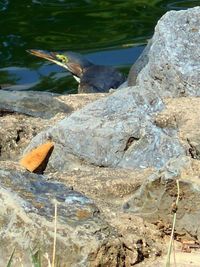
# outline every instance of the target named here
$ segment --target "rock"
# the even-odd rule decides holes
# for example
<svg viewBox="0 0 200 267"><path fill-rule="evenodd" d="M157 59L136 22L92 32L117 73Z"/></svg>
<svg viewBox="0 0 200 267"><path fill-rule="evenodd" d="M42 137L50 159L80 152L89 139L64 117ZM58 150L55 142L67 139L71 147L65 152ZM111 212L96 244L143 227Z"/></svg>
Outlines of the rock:
<svg viewBox="0 0 200 267"><path fill-rule="evenodd" d="M55 170L61 170L73 168L74 162L81 165L80 161L101 166L121 167L130 168L161 167L171 158L185 153L177 138L175 130L162 129L153 124L151 116L163 108L163 104L160 98L153 92L149 90L143 90L137 86L120 90L104 98L90 104L81 110L74 113L54 126L41 133L32 140L25 153L32 149L40 144L44 143L49 139L53 141L55 145L52 155L49 161L50 166Z"/></svg>
<svg viewBox="0 0 200 267"><path fill-rule="evenodd" d="M173 216L172 207L176 200L177 194L177 190L176 179L179 179L180 189L180 197L178 207L176 222L176 233L186 239L189 237L196 237L200 242L200 227L199 229L200 212L198 208L200 204L200 185L199 180L200 162L192 160L188 157L180 157L172 160L160 171L149 176L149 177L143 184L124 205L124 210L129 213L130 212L142 217L151 222L156 223L162 222L164 227L169 228L173 220Z"/></svg>
<svg viewBox="0 0 200 267"><path fill-rule="evenodd" d="M116 231L107 223L102 219L97 208L92 200L83 195L60 183L45 181L45 177L26 172L22 173L13 171L6 171L0 170L0 187L1 227L0 234L1 238L0 255L0 266L4 264L12 253L11 246L15 246L15 255L13 265L18 266L20 261L28 257L28 250L39 244L43 253L47 252L51 260L51 255L53 239L54 198L57 202L58 211L57 214L57 241L56 254L57 258L62 264L62 266L98 266L102 263L108 266L122 266L125 254L122 244ZM31 266L29 257L29 261L26 266ZM2 245L4 248L2 252Z"/></svg>
<svg viewBox="0 0 200 267"><path fill-rule="evenodd" d="M94 166L87 170L76 170L64 172L48 173L48 179L54 179L55 175L58 181L71 186L77 191L84 192L84 194L94 200L103 213L108 209L110 210L107 215L103 214L108 218L110 216L112 217L111 213L117 211L121 210L121 207L126 199L130 197L142 184L148 177L150 175L156 171L154 169L136 170L117 169L113 168L108 168L94 167ZM5 162L3 165L5 166Z"/></svg>
<svg viewBox="0 0 200 267"><path fill-rule="evenodd" d="M70 108L68 106L61 102L56 99L55 98L56 95L49 93L42 93L30 91L29 92L11 91L0 90L0 110L7 111L11 111L19 113L26 114L32 116L46 118L50 118L54 116L58 113L61 112L66 113L70 112Z"/></svg>
<svg viewBox="0 0 200 267"><path fill-rule="evenodd" d="M14 158L15 159L19 157L23 150L28 144L30 139L31 139L39 132L43 129L44 125L40 123L40 119L37 118L27 117L21 114L9 114L5 113L4 116L0 116L0 160L5 160L10 158Z"/></svg>
<svg viewBox="0 0 200 267"><path fill-rule="evenodd" d="M14 161L19 160L19 158L22 154L22 152L28 144L33 137L38 133L54 124L68 115L73 111L77 110L89 103L106 95L98 93L99 94L67 95L61 95L53 96L56 100L63 103L63 105L69 106L69 113L58 113L50 119L44 119L46 118L28 116L24 114L20 114L7 110L0 110L0 160L13 159ZM44 106L48 106L48 97L46 102L45 97L46 93L45 92L42 98ZM9 94L9 98L15 99L16 92L10 91ZM29 97L30 93L28 92L23 92L23 95L26 96L27 102ZM15 109L15 106L10 106L11 111ZM24 113L28 113L29 110L24 109ZM34 92L36 98L38 93L39 92ZM6 98L4 104L5 106L7 102ZM43 94L39 93L38 98Z"/></svg>
<svg viewBox="0 0 200 267"><path fill-rule="evenodd" d="M155 117L155 122L159 127L164 128L174 128L178 129L178 133L179 139L186 151L187 155L194 159L200 159L200 127L199 129L200 121L200 116L199 118L200 110L200 98L192 97L184 98L178 98L166 99L164 100L166 108Z"/></svg>
<svg viewBox="0 0 200 267"><path fill-rule="evenodd" d="M82 108L88 104L95 101L108 95L108 93L95 93L91 94L78 94L64 95L60 95L56 96L56 100L57 99L70 107L70 110L74 111L78 110Z"/></svg>
<svg viewBox="0 0 200 267"><path fill-rule="evenodd" d="M146 65L139 74L137 81L138 86L130 88L122 89L103 99L86 107L82 110L72 115L47 131L42 133L33 140L27 150L29 150L51 138L56 144L54 153L50 161L50 166L55 170L74 168L74 162L82 167L82 161L100 166L107 166L129 168L142 168L151 167L162 168L169 159L180 155L184 155L185 151L181 145L177 137L175 127L160 127L152 122L152 116L163 108L160 96L200 95L198 93L200 82L198 57L200 57L200 52L199 47L194 48L198 42L200 35L198 29L200 7L191 9L177 12L172 11L167 13L158 23L156 27L154 36L148 46L147 51L139 62L143 62L142 65Z"/></svg>
<svg viewBox="0 0 200 267"><path fill-rule="evenodd" d="M149 40L148 43L144 49L142 53L136 61L132 66L129 72L127 82L127 86L135 86L138 75L142 69L146 66L149 60L148 55L152 44L152 40Z"/></svg>
<svg viewBox="0 0 200 267"><path fill-rule="evenodd" d="M178 96L200 96L200 74L199 70L200 66L199 64L200 60L200 48L198 45L200 37L200 22L199 18L200 14L200 7L196 7L190 9L178 11L171 11L166 13L159 21L155 29L155 32L152 39L152 44L148 53L148 63L139 74L137 80L137 84L141 87L150 88L155 92L161 96L175 97ZM130 80L130 85L133 85Z"/></svg>
<svg viewBox="0 0 200 267"><path fill-rule="evenodd" d="M165 132L167 130L178 131L177 137L185 149L186 154L192 158L192 162L190 159L179 158L175 162L174 168L166 171L166 167L157 173L144 174L144 169L142 178L138 179L135 172L131 177L128 170L122 177L116 176L119 179L110 180L104 177L103 171L106 169L99 168L97 172L102 180L97 180L92 176L87 173L77 171L79 177L63 174L62 180L66 179L67 182L82 192L87 192L91 197L98 196L95 201L104 210L108 209L102 204L106 198L107 203L119 203L124 206L128 214L134 213L145 218L145 219L155 223L162 219L165 229L169 232L169 226L172 222L171 205L174 202L177 190L175 181L175 177L180 177L181 181L181 186L184 186L185 199L181 201L181 213L184 213L185 222L182 226L180 218L176 232L178 235L188 235L193 236L196 231L197 234L197 227L190 222L188 218L194 218L194 222L197 222L199 214L195 207L199 207L193 204L193 213L189 213L193 200L192 195L196 202L198 198L198 190L199 162L198 158L199 152L199 116L200 98L189 98L164 99L165 108L160 113L156 113L152 119L157 126ZM184 177L183 171L188 171L187 180ZM149 201L149 192L153 200ZM185 204L189 198L188 206ZM115 200L118 194L118 201ZM128 198L132 200L129 201L125 200ZM128 192L125 196L123 192ZM139 205L144 203L144 207ZM112 210L117 207L112 206ZM141 189L138 189L142 183ZM122 196L121 202L119 196ZM187 209L183 208L187 206ZM145 213L143 210L145 207ZM191 229L195 229L193 232Z"/></svg>
<svg viewBox="0 0 200 267"><path fill-rule="evenodd" d="M51 260L54 225L53 221L54 217L54 199L57 199L58 207L56 256L62 266L88 266L93 267L102 265L114 267L126 265L128 267L149 257L154 258L156 253L163 250L164 244L160 245L160 235L156 227L147 223L144 224L143 219L124 214L120 210L122 204L132 192L136 191L138 187L153 170L139 171L130 171L118 169L101 169L94 168L89 171L76 171L72 172L43 175L37 175L22 171L19 166L12 163L14 162L0 162L0 206L1 210L0 253L0 265L4 266L12 252L10 248L15 247L14 266L18 266L20 261L27 266L32 266L30 263L30 248L41 249L43 256L46 252ZM47 262L42 256L44 266L46 266ZM136 245L140 243L140 248ZM78 191L85 192L80 194ZM40 247L35 245L40 244Z"/></svg>
<svg viewBox="0 0 200 267"><path fill-rule="evenodd" d="M200 216L199 208L200 190L199 175L200 171L199 106L199 98L186 96L198 96L199 84L198 64L199 50L198 43L199 33L196 29L199 24L199 7L189 10L167 13L158 24L151 44L139 61L138 70L137 86L121 89L108 95L53 96L53 102L43 97L43 105L56 103L58 110L47 113L50 119L46 117L35 118L14 112L32 113L37 116L46 109L37 111L24 105L20 112L14 99L8 111L3 105L0 115L0 144L1 148L0 175L0 265L4 266L12 252L12 248L16 247L14 266L22 265L30 266L29 249L40 243L42 248L51 258L54 230L54 197L58 203L57 242L57 256L64 266L94 267L99 266L153 266L157 258L165 252L171 227L173 217L172 207L177 195L176 179L180 180L180 195L175 232L177 240L190 239L200 242L199 220ZM1 161L7 158L16 159L29 140L40 131L40 133L34 137L25 152L49 140L54 142L55 147L44 175L31 174L22 170L19 165L11 161ZM15 98L15 93L9 92L9 99ZM164 98L171 95L175 98ZM45 266L48 262L43 258ZM177 98L182 95L187 97Z"/></svg>

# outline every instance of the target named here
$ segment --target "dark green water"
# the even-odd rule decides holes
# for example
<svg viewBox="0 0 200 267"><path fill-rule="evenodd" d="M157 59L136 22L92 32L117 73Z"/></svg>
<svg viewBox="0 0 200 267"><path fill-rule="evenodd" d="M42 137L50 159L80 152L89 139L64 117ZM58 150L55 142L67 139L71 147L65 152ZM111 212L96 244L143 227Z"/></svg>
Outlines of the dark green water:
<svg viewBox="0 0 200 267"><path fill-rule="evenodd" d="M77 84L69 74L63 69L44 60L32 56L26 53L25 49L43 49L53 51L73 51L85 54L89 59L98 64L113 65L127 73L130 67L139 55L147 41L152 35L157 21L167 10L179 10L200 5L200 1L183 1L135 0L107 0L102 1L86 0L51 0L53 1L41 0L24 1L14 0L0 0L0 84L10 84L12 89L37 90L46 90L56 92L76 92Z"/></svg>

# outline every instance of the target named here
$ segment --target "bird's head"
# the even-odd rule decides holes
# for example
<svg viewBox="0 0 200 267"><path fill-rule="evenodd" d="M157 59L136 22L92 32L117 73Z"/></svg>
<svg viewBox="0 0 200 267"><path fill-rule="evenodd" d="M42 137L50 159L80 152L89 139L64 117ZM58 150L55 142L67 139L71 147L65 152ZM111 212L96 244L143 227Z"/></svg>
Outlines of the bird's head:
<svg viewBox="0 0 200 267"><path fill-rule="evenodd" d="M26 51L29 52L29 53L38 57L43 58L52 62L66 69L74 75L75 77L80 78L81 78L82 74L86 68L87 68L93 64L84 57L81 55L77 53L71 52L57 53L59 52L47 52L49 51L31 49Z"/></svg>

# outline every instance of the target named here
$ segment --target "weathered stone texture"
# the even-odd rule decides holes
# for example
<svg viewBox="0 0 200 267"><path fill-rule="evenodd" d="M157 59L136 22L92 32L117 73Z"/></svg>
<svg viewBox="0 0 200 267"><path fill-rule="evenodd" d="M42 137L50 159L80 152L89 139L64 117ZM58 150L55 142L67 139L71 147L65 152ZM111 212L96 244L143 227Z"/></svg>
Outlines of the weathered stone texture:
<svg viewBox="0 0 200 267"><path fill-rule="evenodd" d="M137 84L141 87L150 88L160 96L170 96L174 97L179 96L200 96L200 46L198 45L200 37L200 7L179 11L171 11L166 13L159 21L155 28L155 32L152 39L152 43L148 55L148 63L141 71L137 79Z"/></svg>

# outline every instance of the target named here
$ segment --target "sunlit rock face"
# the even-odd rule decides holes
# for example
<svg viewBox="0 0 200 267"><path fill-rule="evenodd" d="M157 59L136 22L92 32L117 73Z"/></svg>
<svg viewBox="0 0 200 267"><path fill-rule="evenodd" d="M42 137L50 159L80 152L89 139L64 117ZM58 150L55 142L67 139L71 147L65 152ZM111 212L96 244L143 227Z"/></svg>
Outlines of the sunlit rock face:
<svg viewBox="0 0 200 267"><path fill-rule="evenodd" d="M171 158L176 157L185 153L177 137L176 129L162 128L157 125L153 122L153 116L164 108L162 101L162 97L173 96L199 96L200 80L199 67L200 49L198 45L200 22L199 18L200 7L178 12L172 11L163 16L156 26L154 35L144 55L146 64L139 74L137 80L137 86L122 89L103 99L91 104L55 125L47 131L42 133L33 140L27 150L42 143L48 139L52 139L56 144L54 153L50 161L50 165L55 169L67 169L75 162L80 160L100 166L105 166L131 168L141 168L152 167L161 168Z"/></svg>
<svg viewBox="0 0 200 267"><path fill-rule="evenodd" d="M10 256L12 252L9 247L14 245L18 257L14 256L13 263L17 266L20 261L26 263L27 266L31 266L31 258L30 251L34 249L48 253L48 257L51 258L51 254L54 232L54 222L56 219L57 237L56 257L64 264L61 266L84 266L97 266L101 261L110 266L117 266L117 261L122 263L125 254L117 232L100 216L99 211L93 200L92 200L62 183L51 181L47 181L45 177L41 175L6 170L0 170L0 203L1 229L0 262L2 266ZM46 265L47 260L42 256L42 262ZM55 214L55 205L57 205L57 211ZM104 255L104 259L100 258Z"/></svg>
<svg viewBox="0 0 200 267"><path fill-rule="evenodd" d="M82 160L90 164L94 164L100 166L120 167L131 168L162 167L170 158L185 153L177 138L176 130L172 129L165 129L165 131L154 124L152 117L164 107L162 100L151 90L144 90L139 87L130 87L118 91L111 95L93 103L74 113L73 114L37 136L33 139L26 152L36 146L50 139L55 143L54 150L50 159L49 164L56 170L68 169L77 159Z"/></svg>
<svg viewBox="0 0 200 267"><path fill-rule="evenodd" d="M72 101L72 97L44 96L35 92L35 98L31 101L31 93L21 93L9 92L8 105L6 105L6 93L2 92L0 104L0 154L1 158L0 165L0 265L4 266L11 254L11 246L16 248L15 266L24 264L31 267L30 250L40 243L51 258L54 232L54 220L55 198L58 205L57 216L57 255L64 266L111 266L132 266L141 261L160 255L166 245L163 237L172 221L171 206L177 198L177 178L179 179L180 195L176 224L176 236L200 240L199 222L200 216L199 208L200 190L199 182L200 164L200 115L199 84L199 29L200 7L185 11L169 12L158 22L153 39L145 53L145 66L139 74L136 86L121 89L113 93L96 98L92 95L88 96L84 103L78 104L78 100L87 96L81 95ZM55 144L44 175L32 174L21 168L17 162L24 147L26 152L48 140ZM33 104L39 97L43 106ZM163 227L156 230L154 225L146 222L152 222ZM55 110L47 105L55 104ZM26 95L26 102L21 101ZM22 113L32 115L26 117ZM6 159L13 159L9 163ZM174 98L165 98L170 95Z"/></svg>
<svg viewBox="0 0 200 267"><path fill-rule="evenodd" d="M33 91L28 92L12 91L0 90L0 110L15 112L24 114L29 115L35 117L39 117L49 119L54 116L58 113L68 113L71 111L69 107L70 106L68 106L57 99L56 98L57 94L35 92Z"/></svg>
<svg viewBox="0 0 200 267"><path fill-rule="evenodd" d="M184 238L193 237L200 241L200 231L199 227L200 213L199 209L200 189L199 177L200 165L200 160L196 161L192 160L188 157L179 157L168 162L164 168L158 172L151 175L144 181L142 185L130 198L123 206L125 212L132 213L144 218L149 221L156 223L163 222L163 227L166 227L172 223L174 213L173 212L173 204L176 200L178 191L177 186L177 178L179 182L179 192L180 196L179 201L176 222L176 232Z"/></svg>
<svg viewBox="0 0 200 267"><path fill-rule="evenodd" d="M200 36L200 21L199 17L200 13L200 7L196 7L194 8L182 11L171 11L166 13L159 21L155 29L155 32L151 41L151 46L148 52L148 60L145 61L146 65L140 73L137 79L137 85L147 88L150 88L161 96L167 96L171 97L182 96L200 96L200 46L198 45ZM130 85L132 84L130 80Z"/></svg>

